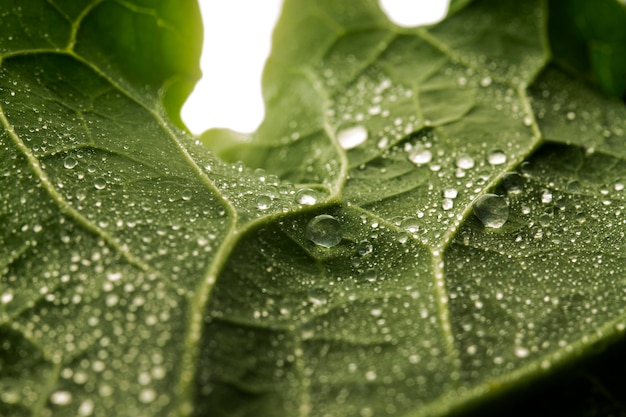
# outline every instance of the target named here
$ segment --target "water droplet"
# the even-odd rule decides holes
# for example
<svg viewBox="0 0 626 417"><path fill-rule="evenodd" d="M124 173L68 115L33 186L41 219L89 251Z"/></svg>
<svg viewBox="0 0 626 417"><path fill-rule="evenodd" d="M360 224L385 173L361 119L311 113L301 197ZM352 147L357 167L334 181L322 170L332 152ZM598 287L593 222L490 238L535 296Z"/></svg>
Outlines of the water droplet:
<svg viewBox="0 0 626 417"><path fill-rule="evenodd" d="M575 180L571 180L567 183L566 188L569 193L576 194L580 194L582 191L582 187L579 181Z"/></svg>
<svg viewBox="0 0 626 417"><path fill-rule="evenodd" d="M509 216L509 208L505 198L494 194L486 194L473 201L473 214L482 222L485 227L492 228L500 228L505 224Z"/></svg>
<svg viewBox="0 0 626 417"><path fill-rule="evenodd" d="M307 295L308 301L315 306L321 306L327 304L329 296L327 291L322 288L312 288Z"/></svg>
<svg viewBox="0 0 626 417"><path fill-rule="evenodd" d="M57 405L66 405L71 403L72 399L72 394L68 391L63 391L59 390L61 391L56 391L50 395L50 402Z"/></svg>
<svg viewBox="0 0 626 417"><path fill-rule="evenodd" d="M419 222L417 218L413 217L405 217L400 223L400 227L407 231L411 233L416 233L419 229Z"/></svg>
<svg viewBox="0 0 626 417"><path fill-rule="evenodd" d="M101 177L94 179L94 187L99 190L101 190L105 188L107 184L105 179Z"/></svg>
<svg viewBox="0 0 626 417"><path fill-rule="evenodd" d="M14 295L12 291L10 290L8 291L1 294L3 295L0 295L0 301L2 304L6 304L12 301L14 297Z"/></svg>
<svg viewBox="0 0 626 417"><path fill-rule="evenodd" d="M64 160L63 164L65 169L72 169L77 166L78 162L75 158L71 156L67 156Z"/></svg>
<svg viewBox="0 0 626 417"><path fill-rule="evenodd" d="M365 240L362 241L357 244L357 252L360 256L364 256L369 254L373 252L373 246L369 241Z"/></svg>
<svg viewBox="0 0 626 417"><path fill-rule="evenodd" d="M362 275L363 278L367 281L371 283L376 282L376 281L378 277L377 271L374 269L369 269L365 271L364 271Z"/></svg>
<svg viewBox="0 0 626 417"><path fill-rule="evenodd" d="M365 142L368 137L368 132L364 127L359 125L347 128L340 131L337 136L337 139L340 145L344 149L351 149L360 145Z"/></svg>
<svg viewBox="0 0 626 417"><path fill-rule="evenodd" d="M523 120L525 126L531 126L533 121L531 116L525 116Z"/></svg>
<svg viewBox="0 0 626 417"><path fill-rule="evenodd" d="M78 409L78 415L82 417L86 417L92 415L94 408L94 402L89 399L85 399L81 404Z"/></svg>
<svg viewBox="0 0 626 417"><path fill-rule="evenodd" d="M341 242L343 235L340 223L333 217L329 215L318 215L309 222L306 229L306 237L318 246L329 248L336 246Z"/></svg>
<svg viewBox="0 0 626 417"><path fill-rule="evenodd" d="M553 200L553 195L551 191L549 190L543 190L541 194L541 202L545 204L551 203Z"/></svg>
<svg viewBox="0 0 626 417"><path fill-rule="evenodd" d="M272 198L266 195L261 195L256 198L256 207L260 210L265 210L269 209L272 203Z"/></svg>
<svg viewBox="0 0 626 417"><path fill-rule="evenodd" d="M504 151L497 149L495 150L490 151L487 157L487 161L490 165L495 166L501 165L505 163L507 161L507 157Z"/></svg>
<svg viewBox="0 0 626 417"><path fill-rule="evenodd" d="M370 371L366 372L365 376L366 380L371 381L373 381L377 379L377 375L375 371L371 370L373 371Z"/></svg>
<svg viewBox="0 0 626 417"><path fill-rule="evenodd" d="M450 199L454 199L457 198L458 194L458 190L453 188L449 188L451 189L445 189L442 194L444 198Z"/></svg>
<svg viewBox="0 0 626 417"><path fill-rule="evenodd" d="M480 84L482 87L486 87L490 86L492 82L492 78L490 76L486 76L480 80Z"/></svg>
<svg viewBox="0 0 626 417"><path fill-rule="evenodd" d="M419 166L431 162L432 158L432 151L418 147L413 149L409 153L408 157L410 161Z"/></svg>
<svg viewBox="0 0 626 417"><path fill-rule="evenodd" d="M181 195L181 196L184 201L188 201L192 198L192 194L191 190L186 189L185 191L184 189Z"/></svg>
<svg viewBox="0 0 626 417"><path fill-rule="evenodd" d="M464 154L458 156L455 162L455 165L459 168L464 170L471 169L475 166L475 163L473 158L468 155Z"/></svg>
<svg viewBox="0 0 626 417"><path fill-rule="evenodd" d="M296 203L304 205L313 205L317 204L318 192L310 188L302 188L295 193L295 199Z"/></svg>
<svg viewBox="0 0 626 417"><path fill-rule="evenodd" d="M516 346L514 352L516 357L523 358L528 357L530 353L528 349L524 347L518 346Z"/></svg>
<svg viewBox="0 0 626 417"><path fill-rule="evenodd" d="M454 202L452 199L448 198L444 198L441 205L443 210L447 210L445 211L451 210L454 206Z"/></svg>
<svg viewBox="0 0 626 417"><path fill-rule="evenodd" d="M153 402L156 398L156 391L151 388L147 388L142 390L139 394L139 400L143 403L147 404Z"/></svg>
<svg viewBox="0 0 626 417"><path fill-rule="evenodd" d="M511 173L506 173L502 178L502 185L508 194L512 194L516 195L521 193L523 190L523 178L518 174L513 172Z"/></svg>

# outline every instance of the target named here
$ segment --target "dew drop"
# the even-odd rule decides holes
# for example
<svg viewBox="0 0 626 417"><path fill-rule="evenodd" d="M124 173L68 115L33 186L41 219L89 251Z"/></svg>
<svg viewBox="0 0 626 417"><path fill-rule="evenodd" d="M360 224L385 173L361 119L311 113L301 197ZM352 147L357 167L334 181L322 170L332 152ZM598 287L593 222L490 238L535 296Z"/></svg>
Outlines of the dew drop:
<svg viewBox="0 0 626 417"><path fill-rule="evenodd" d="M317 203L318 195L317 191L310 188L302 188L295 193L295 200L297 204L308 205L314 205Z"/></svg>
<svg viewBox="0 0 626 417"><path fill-rule="evenodd" d="M50 402L57 405L66 405L71 403L72 399L72 394L68 391L64 391L60 390L55 392L51 394L50 398Z"/></svg>
<svg viewBox="0 0 626 417"><path fill-rule="evenodd" d="M106 181L104 178L100 177L94 180L94 187L99 190L101 190L105 188L106 186Z"/></svg>
<svg viewBox="0 0 626 417"><path fill-rule="evenodd" d="M2 293L2 295L0 295L0 302L3 304L7 304L13 300L14 296L13 292L9 291Z"/></svg>
<svg viewBox="0 0 626 417"><path fill-rule="evenodd" d="M450 199L454 199L457 198L458 194L458 190L454 188L448 188L450 189L445 189L442 194L444 198Z"/></svg>
<svg viewBox="0 0 626 417"><path fill-rule="evenodd" d="M507 157L504 151L497 149L489 152L487 157L487 161L490 165L495 166L501 165L505 163L507 161Z"/></svg>
<svg viewBox="0 0 626 417"><path fill-rule="evenodd" d="M143 403L147 404L153 402L156 398L156 391L151 388L147 388L142 390L139 394L139 400Z"/></svg>
<svg viewBox="0 0 626 417"><path fill-rule="evenodd" d="M473 201L473 214L482 222L485 227L492 228L500 228L505 224L509 216L509 208L505 198L494 194L486 194Z"/></svg>
<svg viewBox="0 0 626 417"><path fill-rule="evenodd" d="M360 145L366 141L368 137L368 132L364 127L359 125L347 128L340 131L337 136L337 139L340 145L344 149L351 149Z"/></svg>
<svg viewBox="0 0 626 417"><path fill-rule="evenodd" d="M419 166L431 162L432 158L432 153L430 150L421 148L415 148L409 152L408 157L410 161Z"/></svg>
<svg viewBox="0 0 626 417"><path fill-rule="evenodd" d="M327 304L329 296L327 291L322 288L312 288L307 295L308 301L315 306L321 306Z"/></svg>
<svg viewBox="0 0 626 417"><path fill-rule="evenodd" d="M184 201L188 201L191 200L192 196L192 194L191 190L187 189L183 190L181 197Z"/></svg>
<svg viewBox="0 0 626 417"><path fill-rule="evenodd" d="M515 356L516 356L519 358L523 358L527 357L530 353L528 349L524 347L518 346L516 346L514 352Z"/></svg>
<svg viewBox="0 0 626 417"><path fill-rule="evenodd" d="M256 207L260 210L265 210L269 209L272 203L272 198L266 195L261 195L256 198Z"/></svg>
<svg viewBox="0 0 626 417"><path fill-rule="evenodd" d="M417 218L413 217L405 217L400 223L400 227L407 231L411 233L416 233L419 229L419 222Z"/></svg>
<svg viewBox="0 0 626 417"><path fill-rule="evenodd" d="M492 82L492 78L490 76L486 76L480 80L480 84L482 87L486 87L490 86Z"/></svg>
<svg viewBox="0 0 626 417"><path fill-rule="evenodd" d="M470 155L463 154L458 156L455 162L456 167L464 170L471 169L475 166L475 163L472 157L468 156Z"/></svg>
<svg viewBox="0 0 626 417"><path fill-rule="evenodd" d="M507 173L503 176L502 181L502 185L508 194L512 194L515 195L520 194L523 190L523 178L518 174L513 172L511 173Z"/></svg>
<svg viewBox="0 0 626 417"><path fill-rule="evenodd" d="M333 247L339 244L343 237L342 229L340 223L333 216L327 215L318 215L309 222L306 229L306 237L318 246L329 248Z"/></svg>
<svg viewBox="0 0 626 417"><path fill-rule="evenodd" d="M85 399L81 404L78 409L78 415L82 417L86 417L92 415L94 408L94 402L89 399Z"/></svg>
<svg viewBox="0 0 626 417"><path fill-rule="evenodd" d="M547 190L543 190L541 194L541 202L545 204L551 203L553 200L553 195L551 191Z"/></svg>
<svg viewBox="0 0 626 417"><path fill-rule="evenodd" d="M451 210L454 206L454 202L452 199L448 198L444 198L441 205L442 209L446 211Z"/></svg>
<svg viewBox="0 0 626 417"><path fill-rule="evenodd" d="M357 244L357 251L358 255L363 256L365 256L373 252L373 246L369 241L365 240L362 241Z"/></svg>
<svg viewBox="0 0 626 417"><path fill-rule="evenodd" d="M566 188L569 193L576 194L580 194L582 191L582 187L579 181L575 180L571 180L567 183Z"/></svg>
<svg viewBox="0 0 626 417"><path fill-rule="evenodd" d="M64 160L63 164L65 169L72 169L77 166L78 162L75 158L71 156L67 156Z"/></svg>

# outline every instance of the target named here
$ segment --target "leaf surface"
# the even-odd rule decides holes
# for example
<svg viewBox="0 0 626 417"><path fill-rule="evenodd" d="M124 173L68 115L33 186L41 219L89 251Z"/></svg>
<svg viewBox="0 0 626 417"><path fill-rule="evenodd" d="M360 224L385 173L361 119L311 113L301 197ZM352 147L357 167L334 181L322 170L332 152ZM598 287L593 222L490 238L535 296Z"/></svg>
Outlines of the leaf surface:
<svg viewBox="0 0 626 417"><path fill-rule="evenodd" d="M549 64L545 2L457 1L453 15L430 28L401 29L392 25L374 2L286 0L264 77L267 119L252 137L215 129L200 138L231 163L219 161L201 142L177 128L179 106L197 75L197 46L182 48L197 32L197 5L191 1L32 2L26 7L10 1L0 7L5 36L0 37L0 146L2 202L0 206L0 414L22 416L206 416L311 416L446 415L534 380L620 336L624 328L624 201L626 108ZM490 192L499 195L510 211L501 228L489 228L473 215L472 201ZM327 248L313 242L309 222L317 215L331 215L341 224L340 243Z"/></svg>

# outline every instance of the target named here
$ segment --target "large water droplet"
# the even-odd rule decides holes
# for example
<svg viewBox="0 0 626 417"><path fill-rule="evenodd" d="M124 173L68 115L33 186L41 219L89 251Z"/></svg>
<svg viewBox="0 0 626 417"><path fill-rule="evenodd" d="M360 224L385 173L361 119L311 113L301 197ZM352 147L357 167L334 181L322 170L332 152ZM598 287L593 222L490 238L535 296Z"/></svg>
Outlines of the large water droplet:
<svg viewBox="0 0 626 417"><path fill-rule="evenodd" d="M317 203L318 193L314 190L310 188L302 188L295 193L295 199L296 203L304 205L313 205Z"/></svg>
<svg viewBox="0 0 626 417"><path fill-rule="evenodd" d="M339 132L337 136L338 141L340 145L343 149L351 149L365 142L368 137L368 133L366 129L362 126L358 125L344 129Z"/></svg>
<svg viewBox="0 0 626 417"><path fill-rule="evenodd" d="M72 395L69 391L65 391L59 390L61 391L56 391L50 395L50 402L57 405L66 405L71 403L72 401Z"/></svg>
<svg viewBox="0 0 626 417"><path fill-rule="evenodd" d="M336 246L341 242L343 236L342 233L342 229L340 223L333 217L329 215L319 215L312 219L308 224L306 230L306 237L318 246L329 248Z"/></svg>
<svg viewBox="0 0 626 417"><path fill-rule="evenodd" d="M70 156L69 156L64 159L64 167L67 169L73 169L78 163L78 162L74 157Z"/></svg>
<svg viewBox="0 0 626 417"><path fill-rule="evenodd" d="M485 227L492 228L500 228L505 224L509 216L509 208L505 198L494 194L486 194L479 197L473 202L473 214L482 222Z"/></svg>

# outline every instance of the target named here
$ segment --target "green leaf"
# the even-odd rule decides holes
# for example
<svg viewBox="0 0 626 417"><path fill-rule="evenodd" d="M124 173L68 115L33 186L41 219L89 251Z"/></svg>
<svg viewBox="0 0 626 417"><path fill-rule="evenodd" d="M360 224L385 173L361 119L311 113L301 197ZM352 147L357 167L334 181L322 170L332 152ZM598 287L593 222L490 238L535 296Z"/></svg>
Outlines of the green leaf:
<svg viewBox="0 0 626 417"><path fill-rule="evenodd" d="M0 191L0 415L31 416L311 416L448 415L491 403L506 392L548 377L621 337L625 327L624 202L626 108L551 64L545 1L458 1L447 20L428 28L401 29L390 23L374 2L287 0L274 36L274 47L263 78L268 118L253 136L215 129L195 139L176 127L181 102L197 74L195 55L181 46L198 41L197 6L193 1L133 1L3 4L0 44ZM336 218L326 229L310 230L319 214ZM217 159L205 144L229 162ZM610 380L596 384L611 390Z"/></svg>
<svg viewBox="0 0 626 417"><path fill-rule="evenodd" d="M626 93L626 6L617 0L549 0L550 11L549 32L550 44L556 60L570 70L576 71L598 85L609 94L618 97L623 97Z"/></svg>

